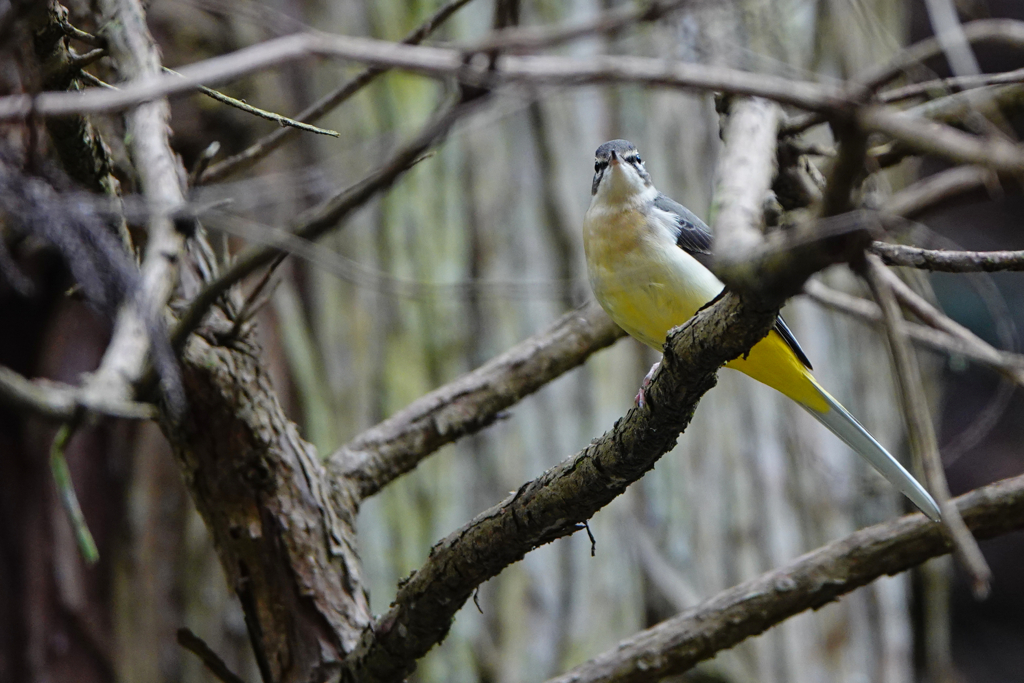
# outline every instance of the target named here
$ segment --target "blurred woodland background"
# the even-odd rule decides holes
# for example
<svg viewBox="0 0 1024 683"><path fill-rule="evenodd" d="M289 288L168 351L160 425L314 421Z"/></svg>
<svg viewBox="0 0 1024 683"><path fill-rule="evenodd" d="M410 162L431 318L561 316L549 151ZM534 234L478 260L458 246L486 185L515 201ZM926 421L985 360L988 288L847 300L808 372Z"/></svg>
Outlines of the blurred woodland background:
<svg viewBox="0 0 1024 683"><path fill-rule="evenodd" d="M523 85L501 89L481 112L463 119L433 152L319 243L333 267L289 257L277 271L256 322L260 351L284 410L324 456L420 396L485 362L589 299L579 227L590 198L593 151L602 141L623 136L638 144L657 187L707 219L722 140L712 95L620 85L534 88ZM589 522L594 544L583 531L542 547L482 586L457 617L446 640L421 661L412 681L542 681L611 647L620 639L853 530L903 513L904 501L853 453L787 400L739 375L724 370L672 454ZM176 643L175 632L185 625L207 642L246 682L260 679L242 614L160 429L152 423L105 420L78 431L65 452L81 503L101 556L95 567L84 564L46 464L54 429L44 421L3 410L0 429L0 681L214 681L198 659ZM949 557L875 582L816 612L803 614L704 663L684 680L773 683L816 681L1024 681L1024 535L1018 532L981 544L995 574L990 600L977 603ZM639 382L657 355L625 338L513 407L492 426L443 450L363 504L358 520L359 548L374 614L386 611L399 581L424 562L432 544L608 429L630 408ZM691 3L655 22L571 42L554 52L581 57L602 53L669 58L826 82L855 76L932 32L925 4L916 0L733 0ZM196 188L199 202L227 200L242 224L279 226L381 161L454 95L453 84L390 71L317 123L340 137L303 134L249 170ZM438 8L439 0L154 0L147 16L167 66L174 68L305 28L398 41ZM997 374L958 357L921 353L953 494L1024 472L1024 401ZM74 383L98 364L110 336L110 322L68 291L72 281L58 254L38 247L13 250L36 290L29 298L0 283L0 363L25 375ZM800 296L784 312L823 382L894 454L907 451L883 334L879 329ZM904 240L927 248L1024 249L1022 197L978 192L922 216ZM1008 323L1024 326L1024 279L1015 274L909 274L907 280L984 339L1006 349ZM572 25L623 5L615 0L472 0L436 29L430 42L470 42L508 25ZM190 170L210 143L220 143L220 161L278 127L196 93L172 98L172 146ZM362 67L309 58L232 82L218 90L262 108L289 115L301 110ZM912 159L872 178L870 191L881 197L945 167L940 161ZM1010 0L957 2L962 18L1024 17L1024 4ZM1021 52L1003 48L976 51L983 72L1007 71L1024 65ZM117 116L95 116L117 165L129 164ZM864 297L869 292L844 266L820 274L826 284ZM66 2L74 26L96 33L96 10L85 0ZM3 50L3 94L18 91L16 50ZM221 238L213 220L207 225L216 248L240 249L242 237ZM950 75L944 59L919 67L934 77ZM103 59L88 69L102 80L114 79ZM1024 124L1020 109L1007 118L1019 134ZM828 145L828 133L819 126L808 138ZM116 171L130 194L130 173Z"/></svg>

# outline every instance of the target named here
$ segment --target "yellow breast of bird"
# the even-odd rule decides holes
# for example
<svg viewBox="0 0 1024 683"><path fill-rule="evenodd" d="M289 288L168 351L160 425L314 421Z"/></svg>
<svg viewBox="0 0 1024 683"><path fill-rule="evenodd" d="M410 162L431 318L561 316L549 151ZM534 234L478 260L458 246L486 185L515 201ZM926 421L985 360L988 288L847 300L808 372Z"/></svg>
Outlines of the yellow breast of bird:
<svg viewBox="0 0 1024 683"><path fill-rule="evenodd" d="M667 226L649 223L640 211L633 209L612 211L595 204L586 215L583 232L590 282L597 299L613 320L630 335L658 351L662 350L669 330L685 322L722 290L723 285L712 273L676 244L676 237ZM773 331L745 356L731 361L727 365L820 412L829 410L809 372L777 333Z"/></svg>
<svg viewBox="0 0 1024 683"><path fill-rule="evenodd" d="M590 281L596 297L615 322L634 337L657 350L662 349L668 330L683 323L722 290L722 283L709 271L675 244L675 237L666 226L650 224L639 210L632 208L610 210L595 204L586 214L583 233Z"/></svg>

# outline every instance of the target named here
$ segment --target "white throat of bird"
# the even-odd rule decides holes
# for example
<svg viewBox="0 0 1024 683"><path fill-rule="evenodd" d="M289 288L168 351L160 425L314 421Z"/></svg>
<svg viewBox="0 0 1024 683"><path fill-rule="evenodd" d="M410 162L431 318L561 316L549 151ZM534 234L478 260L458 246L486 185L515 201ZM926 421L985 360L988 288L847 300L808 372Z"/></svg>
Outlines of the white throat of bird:
<svg viewBox="0 0 1024 683"><path fill-rule="evenodd" d="M644 180L633 166L619 157L610 161L608 166L604 171L603 176L592 199L591 206L603 205L607 208L619 207L623 208L652 201L659 194L653 184L647 185Z"/></svg>

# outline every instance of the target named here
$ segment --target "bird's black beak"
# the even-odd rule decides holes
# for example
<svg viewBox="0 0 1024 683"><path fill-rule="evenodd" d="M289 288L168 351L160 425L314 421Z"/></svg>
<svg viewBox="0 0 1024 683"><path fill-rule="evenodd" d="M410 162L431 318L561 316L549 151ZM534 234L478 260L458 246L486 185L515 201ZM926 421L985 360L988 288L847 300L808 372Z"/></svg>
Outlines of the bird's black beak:
<svg viewBox="0 0 1024 683"><path fill-rule="evenodd" d="M617 152L615 150L611 150L609 164L614 165L619 164L620 162Z"/></svg>

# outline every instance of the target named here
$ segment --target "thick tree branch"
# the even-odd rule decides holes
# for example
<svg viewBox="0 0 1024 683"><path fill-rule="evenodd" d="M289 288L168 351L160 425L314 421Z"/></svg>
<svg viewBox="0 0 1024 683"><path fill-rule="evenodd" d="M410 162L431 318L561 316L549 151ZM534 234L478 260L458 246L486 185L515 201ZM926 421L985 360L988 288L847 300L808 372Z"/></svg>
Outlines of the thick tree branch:
<svg viewBox="0 0 1024 683"><path fill-rule="evenodd" d="M162 425L180 463L191 494L212 535L230 587L239 598L264 681L331 681L346 654L354 645L371 618L355 544L355 497L343 482L330 482L315 449L299 437L297 426L286 418L256 354L212 346L197 335L191 337L183 358L183 375L191 407L182 423Z"/></svg>
<svg viewBox="0 0 1024 683"><path fill-rule="evenodd" d="M952 550L940 526L929 521L919 512L858 531L785 565L721 593L702 604L619 643L616 647L552 680L548 683L642 683L685 672L700 662L805 610L817 609L882 576L893 575ZM978 489L954 500L969 529L982 540L1024 528L1024 475Z"/></svg>
<svg viewBox="0 0 1024 683"><path fill-rule="evenodd" d="M838 112L858 102L862 95L892 80L910 66L936 54L938 46L929 39L907 49L896 61L865 75L851 94L841 88L719 67L662 60L620 56L579 59L551 56L502 56L494 64L488 59L467 62L463 50L400 44L356 37L306 33L286 36L182 68L182 80L167 76L141 79L116 92L94 89L80 93L42 93L34 97L22 95L0 98L0 120L21 119L29 115L50 116L117 111L164 96L191 91L200 85L211 86L248 74L314 56L346 59L384 68L397 68L439 77L453 77L480 88L518 82L536 85L580 85L621 82L719 91L764 98L816 112ZM1008 20L974 22L964 27L971 44L995 41L1024 46L1024 23Z"/></svg>
<svg viewBox="0 0 1024 683"><path fill-rule="evenodd" d="M422 397L388 419L361 434L333 454L326 465L330 476L354 480L359 495L364 498L373 495L389 482L417 466L419 462L442 446L466 435L474 433L493 423L501 412L565 372L581 364L593 353L611 344L626 334L613 323L595 302L566 314L547 329L518 344L474 371Z"/></svg>

